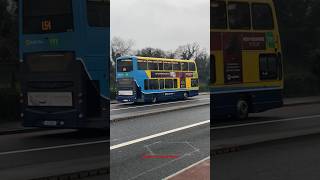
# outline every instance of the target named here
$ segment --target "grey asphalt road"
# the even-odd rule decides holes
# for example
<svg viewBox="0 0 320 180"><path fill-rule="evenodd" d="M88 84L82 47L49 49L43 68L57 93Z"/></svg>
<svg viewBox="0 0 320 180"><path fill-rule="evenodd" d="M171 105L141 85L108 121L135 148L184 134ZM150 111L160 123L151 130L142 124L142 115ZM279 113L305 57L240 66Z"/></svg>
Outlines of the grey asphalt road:
<svg viewBox="0 0 320 180"><path fill-rule="evenodd" d="M209 137L209 111L210 113L209 105L202 106L179 110L164 112L147 116L138 117L124 121L120 121L112 122L110 131L111 135L111 146L116 146L120 144L125 144L129 142L129 144L122 147L111 150L111 163L110 165L111 179L119 180L134 179L162 179L192 164L209 156ZM172 133L162 135L149 139L150 136L155 135L204 122L208 122L201 125ZM204 98L202 98L189 102L179 102L175 105L190 103L194 103ZM146 155L160 156L160 158L145 158ZM161 159L165 156L175 156L175 158L165 159ZM162 104L158 106L170 107L172 104ZM147 139L138 143L134 141L145 138ZM156 107L148 107L151 108L158 108Z"/></svg>
<svg viewBox="0 0 320 180"><path fill-rule="evenodd" d="M226 151L214 155L211 159L211 176L213 180L279 180L288 179L293 180L308 179L320 179L320 172L319 174L320 159L319 153L320 147L320 112L319 114L320 104L314 104L310 105L305 105L280 108L263 113L253 115L246 121L240 122L234 121L220 122L216 121L211 129L211 150L218 149L221 147L236 147L236 151ZM251 143L256 143L254 144L247 146Z"/></svg>
<svg viewBox="0 0 320 180"><path fill-rule="evenodd" d="M258 114L254 114L246 121L238 122L236 121L218 122L213 121L214 126L211 129L211 148L215 148L222 145L229 146L240 144L246 142L261 141L265 139L276 139L280 137L308 134L313 133L320 132L320 114L318 110L320 109L320 104L314 104L310 105L305 105L299 106L285 107Z"/></svg>
<svg viewBox="0 0 320 180"><path fill-rule="evenodd" d="M164 112L111 123L110 135L110 143L107 139L107 136L102 134L82 133L70 130L57 130L28 133L5 135L0 136L0 179L27 179L33 175L48 175L63 171L68 172L79 170L85 170L104 167L108 166L108 154L109 144L112 148L110 156L111 179L160 179L168 176L192 164L209 156L210 134L211 132L211 145L232 144L254 140L261 138L278 137L284 133L301 133L320 132L320 104L286 107L251 116L247 121L239 122L235 121L215 122L210 131L209 123L200 124L209 120L209 105ZM226 166L222 166L224 162L228 165L228 159L224 158L220 167L218 167L219 163L213 164L222 171ZM171 104L161 104L148 106L154 110L158 106L171 107ZM175 106L182 104L199 102L198 99L193 102L178 102ZM91 178L99 179L108 177L103 175ZM144 107L140 110L131 105L133 110L143 111ZM230 154L221 154L216 157L223 157ZM183 128L194 124L196 127ZM146 156L153 156L158 158L146 158Z"/></svg>
<svg viewBox="0 0 320 180"><path fill-rule="evenodd" d="M87 132L80 132L72 130L49 130L47 131L33 132L17 134L0 135L0 179L18 179L27 179L51 176L82 171L87 170L106 167L109 165L108 160L109 157L108 152L110 148L110 142L106 134ZM111 145L121 143L143 137L153 134L192 124L209 119L209 106L205 107L164 113L146 117L142 117L126 121L117 122L111 124L111 132L113 140ZM199 139L190 135L183 136L184 138L173 139L173 141L167 142L165 138L161 137L144 142L152 144L153 140L162 141L159 146L175 148L184 150L187 148L193 150L193 140L196 147L201 147L201 153L197 150L195 155L186 150L186 154L191 153L191 158L185 158L184 151L177 151L182 158L181 162L187 161L191 163L202 157L202 148L207 147L206 154L209 155L209 125L206 125L206 131L202 130L200 135L202 139L207 138L205 145L198 141ZM187 102L169 102L165 104L161 103L149 107L155 109L160 106L164 106L171 107L172 103L178 105ZM138 143L131 146L121 148L114 151L118 153L120 149L124 151L142 145ZM106 179L107 175L96 176L91 178ZM178 143L177 147L173 142L179 142L186 141L185 144ZM135 105L131 105L132 109L138 110ZM172 171L167 171L174 173L176 169L172 169ZM158 145L151 148L158 149ZM127 152L123 157L128 156ZM195 112L194 114L189 112Z"/></svg>
<svg viewBox="0 0 320 180"><path fill-rule="evenodd" d="M184 168L209 156L209 137L209 124L204 124L204 125L159 137L113 150L111 150L111 163L110 165L111 179L118 180L136 179L143 180L143 179L150 180L150 179L155 180L164 178ZM153 156L177 156L174 158L167 159L155 158L153 159L145 158L145 156Z"/></svg>
<svg viewBox="0 0 320 180"><path fill-rule="evenodd" d="M94 133L85 133L69 130L55 130L50 131L9 135L4 135L0 136L0 179L21 180L66 174L91 169L108 167L108 153L109 141L106 134Z"/></svg>
<svg viewBox="0 0 320 180"><path fill-rule="evenodd" d="M319 153L320 149L320 135L315 135L311 136L308 136L284 140L266 144L259 145L233 153L218 155L211 158L211 180L320 180L320 174L319 168L320 164L320 157Z"/></svg>
<svg viewBox="0 0 320 180"><path fill-rule="evenodd" d="M110 113L111 116L115 116L119 114L128 113L134 113L148 111L156 109L169 108L175 107L183 105L194 104L204 102L210 103L210 95L208 94L201 94L201 95L194 97L189 98L186 100L174 101L162 102L154 104L150 103L146 104L137 104L127 103L125 104L121 103L115 104L111 104L111 108Z"/></svg>

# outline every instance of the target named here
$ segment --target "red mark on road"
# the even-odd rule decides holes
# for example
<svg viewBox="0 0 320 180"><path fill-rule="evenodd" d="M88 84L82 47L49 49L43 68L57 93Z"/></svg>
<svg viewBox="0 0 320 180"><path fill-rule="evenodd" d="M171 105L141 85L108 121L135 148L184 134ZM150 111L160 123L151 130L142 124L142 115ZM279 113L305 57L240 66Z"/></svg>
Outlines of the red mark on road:
<svg viewBox="0 0 320 180"><path fill-rule="evenodd" d="M145 155L144 157L143 155L143 159L175 159L179 157L180 156L174 155Z"/></svg>

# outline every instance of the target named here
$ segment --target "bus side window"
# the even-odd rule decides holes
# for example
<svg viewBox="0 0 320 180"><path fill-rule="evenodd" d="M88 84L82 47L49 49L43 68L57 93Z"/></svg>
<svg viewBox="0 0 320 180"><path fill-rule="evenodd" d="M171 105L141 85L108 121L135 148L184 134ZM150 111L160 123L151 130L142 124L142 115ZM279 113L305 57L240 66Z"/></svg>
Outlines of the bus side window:
<svg viewBox="0 0 320 180"><path fill-rule="evenodd" d="M149 90L149 81L150 80L146 79L144 81L144 88L145 90Z"/></svg>
<svg viewBox="0 0 320 180"><path fill-rule="evenodd" d="M160 89L165 89L165 80L164 79L160 79L159 81L160 87Z"/></svg>
<svg viewBox="0 0 320 180"><path fill-rule="evenodd" d="M178 80L176 79L174 79L174 88L178 88Z"/></svg>
<svg viewBox="0 0 320 180"><path fill-rule="evenodd" d="M171 79L165 79L165 88L168 89L172 89L173 87L173 80Z"/></svg>
<svg viewBox="0 0 320 180"><path fill-rule="evenodd" d="M110 23L110 1L96 0L87 0L87 12L88 22L89 26L96 27L109 27Z"/></svg>
<svg viewBox="0 0 320 180"><path fill-rule="evenodd" d="M173 62L173 70L176 71L181 71L181 66L179 62Z"/></svg>
<svg viewBox="0 0 320 180"><path fill-rule="evenodd" d="M148 70L158 70L159 69L158 64L158 62L154 61L149 61L148 64Z"/></svg>
<svg viewBox="0 0 320 180"><path fill-rule="evenodd" d="M158 79L153 79L149 80L149 89L152 90L158 90L159 88L159 83Z"/></svg>
<svg viewBox="0 0 320 180"><path fill-rule="evenodd" d="M260 55L260 60L259 64L260 68L260 79L263 80L273 80L278 79L279 73L280 64L278 59L277 55L273 54L263 54L265 55Z"/></svg>
<svg viewBox="0 0 320 180"><path fill-rule="evenodd" d="M198 79L191 79L191 87L198 87L199 83Z"/></svg>
<svg viewBox="0 0 320 180"><path fill-rule="evenodd" d="M168 62L164 62L164 70L168 71L172 71L172 63Z"/></svg>
<svg viewBox="0 0 320 180"><path fill-rule="evenodd" d="M148 69L147 65L147 61L142 60L138 60L138 70L147 70Z"/></svg>
<svg viewBox="0 0 320 180"><path fill-rule="evenodd" d="M196 63L191 62L193 63L189 63L189 71L196 71L195 64Z"/></svg>
<svg viewBox="0 0 320 180"><path fill-rule="evenodd" d="M188 63L184 62L180 64L182 64L182 71L188 71Z"/></svg>
<svg viewBox="0 0 320 180"><path fill-rule="evenodd" d="M253 16L252 14L253 24L253 28L259 30L272 30L274 27L274 23L273 16L271 8L268 4L260 3L254 3L252 6L252 10Z"/></svg>
<svg viewBox="0 0 320 180"><path fill-rule="evenodd" d="M210 12L210 27L216 29L226 29L227 27L227 20L226 7L226 3L224 2L213 2L211 3Z"/></svg>
<svg viewBox="0 0 320 180"><path fill-rule="evenodd" d="M229 23L229 27L232 29L250 29L251 25L250 11L250 7L248 3L238 2L233 2L228 4L228 11Z"/></svg>
<svg viewBox="0 0 320 180"><path fill-rule="evenodd" d="M159 70L164 70L164 63L161 61L159 61Z"/></svg>

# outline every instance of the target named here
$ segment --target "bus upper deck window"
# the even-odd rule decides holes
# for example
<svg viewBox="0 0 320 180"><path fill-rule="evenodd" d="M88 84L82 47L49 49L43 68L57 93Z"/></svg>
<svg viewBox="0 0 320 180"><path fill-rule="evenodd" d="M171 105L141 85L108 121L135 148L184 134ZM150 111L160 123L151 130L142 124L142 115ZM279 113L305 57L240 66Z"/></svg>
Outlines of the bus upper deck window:
<svg viewBox="0 0 320 180"><path fill-rule="evenodd" d="M163 61L159 61L159 70L164 70L164 65Z"/></svg>
<svg viewBox="0 0 320 180"><path fill-rule="evenodd" d="M188 71L188 63L184 62L182 64L181 62L182 70L183 71Z"/></svg>
<svg viewBox="0 0 320 180"><path fill-rule="evenodd" d="M268 4L258 3L257 3L252 5L252 9L253 15L252 14L253 24L253 28L256 29L261 30L266 29L264 30L269 30L274 28L274 24L272 11L270 6Z"/></svg>
<svg viewBox="0 0 320 180"><path fill-rule="evenodd" d="M189 71L196 71L195 63L189 63Z"/></svg>
<svg viewBox="0 0 320 180"><path fill-rule="evenodd" d="M172 63L170 62L164 62L164 70L168 71L172 71Z"/></svg>
<svg viewBox="0 0 320 180"><path fill-rule="evenodd" d="M235 2L233 3L229 3L228 6L229 25L229 27L232 29L250 29L251 25L250 10L249 3Z"/></svg>
<svg viewBox="0 0 320 180"><path fill-rule="evenodd" d="M96 27L109 27L110 25L110 1L108 0L87 0L87 10L88 22L89 26Z"/></svg>
<svg viewBox="0 0 320 180"><path fill-rule="evenodd" d="M177 71L181 71L181 64L178 62L173 62L173 70Z"/></svg>
<svg viewBox="0 0 320 180"><path fill-rule="evenodd" d="M131 72L133 70L133 66L132 61L131 59L127 59L123 60L118 60L117 65L117 71L120 72Z"/></svg>
<svg viewBox="0 0 320 180"><path fill-rule="evenodd" d="M147 70L148 68L148 67L147 64L148 66L147 61L143 60L138 60L138 70Z"/></svg>
<svg viewBox="0 0 320 180"><path fill-rule="evenodd" d="M226 3L224 2L213 2L212 4L211 2L210 17L210 24L211 28L221 29L225 29L227 27L227 23L226 7Z"/></svg>
<svg viewBox="0 0 320 180"><path fill-rule="evenodd" d="M149 61L148 64L148 70L159 70L158 63L159 62L153 61Z"/></svg>

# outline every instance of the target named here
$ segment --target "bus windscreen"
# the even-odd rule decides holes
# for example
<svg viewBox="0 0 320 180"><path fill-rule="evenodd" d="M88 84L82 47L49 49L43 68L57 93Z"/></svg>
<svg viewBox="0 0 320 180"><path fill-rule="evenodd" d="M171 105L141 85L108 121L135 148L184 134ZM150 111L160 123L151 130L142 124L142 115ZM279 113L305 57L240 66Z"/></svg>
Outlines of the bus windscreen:
<svg viewBox="0 0 320 180"><path fill-rule="evenodd" d="M33 34L50 33L71 32L74 30L73 15L72 4L72 0L23 0L23 34Z"/></svg>
<svg viewBox="0 0 320 180"><path fill-rule="evenodd" d="M120 72L131 72L133 69L133 64L132 59L121 59L123 60L118 60L117 63L117 71Z"/></svg>

